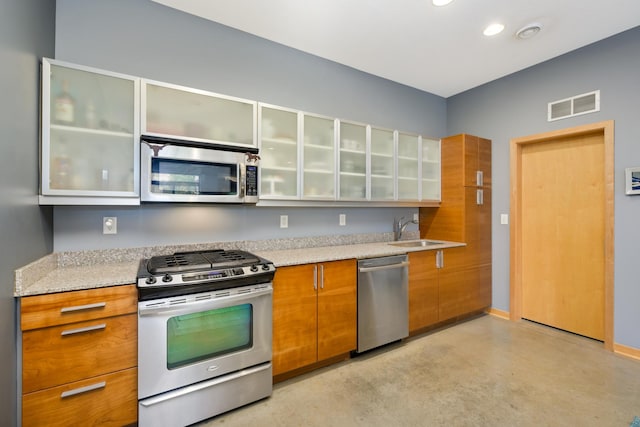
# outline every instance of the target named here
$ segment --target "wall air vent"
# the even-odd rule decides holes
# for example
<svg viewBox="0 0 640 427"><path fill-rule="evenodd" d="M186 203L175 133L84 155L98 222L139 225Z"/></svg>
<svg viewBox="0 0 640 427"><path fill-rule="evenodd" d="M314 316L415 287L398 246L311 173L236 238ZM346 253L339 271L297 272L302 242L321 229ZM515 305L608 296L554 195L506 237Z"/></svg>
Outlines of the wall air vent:
<svg viewBox="0 0 640 427"><path fill-rule="evenodd" d="M579 95L573 97L548 103L548 121L552 121L576 116L589 113L600 111L600 91L598 90L592 92Z"/></svg>

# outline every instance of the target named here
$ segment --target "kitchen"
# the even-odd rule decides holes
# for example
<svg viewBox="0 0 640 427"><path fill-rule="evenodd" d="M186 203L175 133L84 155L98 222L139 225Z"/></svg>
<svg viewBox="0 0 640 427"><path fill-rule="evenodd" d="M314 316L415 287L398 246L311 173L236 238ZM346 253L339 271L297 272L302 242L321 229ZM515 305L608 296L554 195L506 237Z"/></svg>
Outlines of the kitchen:
<svg viewBox="0 0 640 427"><path fill-rule="evenodd" d="M349 209L287 209L289 228L279 229L280 208L265 208L257 212L241 207L218 209L149 206L133 209L57 207L53 209L37 207L37 62L44 56L152 78L273 103L438 136L467 132L490 138L494 144L493 307L507 312L508 308L508 228L497 224L498 213L508 212L508 142L511 137L608 119L616 119L616 319L615 342L640 349L640 339L634 326L640 322L634 303L638 299L633 256L638 233L634 226L638 200L623 195L622 171L639 157L634 137L638 134L637 107L630 94L638 87L634 71L638 69L638 29L632 30L566 56L447 99L431 95L360 73L167 9L152 3L58 2L39 12L30 10L41 22L37 41L30 20L4 15L8 21L15 20L26 29L13 29L16 39L10 39L16 50L28 52L27 58L9 56L17 68L6 70L8 86L2 90L20 100L28 92L30 101L4 106L3 143L3 183L8 186L2 209L3 265L4 343L2 359L14 366L13 337L13 270L52 251L146 246L217 240L257 240L276 237L285 239L297 236L390 231L393 216L410 216L417 211L411 208ZM548 124L543 111L547 102L598 88L609 98L598 114ZM119 235L101 235L102 216L118 216ZM7 394L3 402L15 402L15 393L8 391L15 382L15 370L5 371L1 379ZM140 31L141 16L161 29L180 24L181 33ZM265 64L299 64L297 72L288 73L285 66L265 69ZM513 104L513 84L528 103ZM227 40L231 45L216 46L198 41L205 37L209 40ZM100 25L107 19L118 23L118 34ZM340 229L336 219L341 212L347 215L347 228ZM209 87L212 76L225 83L225 87ZM239 64L235 52L250 52ZM196 64L191 70L175 64L180 62ZM334 77L337 89L330 84L316 84ZM205 226L194 225L201 218L209 219ZM611 64L615 64L616 79L611 79ZM14 22L3 22L3 28L13 28ZM224 67L213 57L229 62ZM15 410L8 403L4 414ZM140 52L144 52L146 61L139 61Z"/></svg>

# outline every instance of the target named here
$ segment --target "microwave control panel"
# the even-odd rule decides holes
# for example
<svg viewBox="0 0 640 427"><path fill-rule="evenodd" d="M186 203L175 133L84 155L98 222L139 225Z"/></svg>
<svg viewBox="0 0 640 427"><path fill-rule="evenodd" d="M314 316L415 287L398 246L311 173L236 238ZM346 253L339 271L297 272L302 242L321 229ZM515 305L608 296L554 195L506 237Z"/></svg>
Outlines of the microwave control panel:
<svg viewBox="0 0 640 427"><path fill-rule="evenodd" d="M258 196L258 167L254 165L246 165L246 188L245 190L246 196Z"/></svg>

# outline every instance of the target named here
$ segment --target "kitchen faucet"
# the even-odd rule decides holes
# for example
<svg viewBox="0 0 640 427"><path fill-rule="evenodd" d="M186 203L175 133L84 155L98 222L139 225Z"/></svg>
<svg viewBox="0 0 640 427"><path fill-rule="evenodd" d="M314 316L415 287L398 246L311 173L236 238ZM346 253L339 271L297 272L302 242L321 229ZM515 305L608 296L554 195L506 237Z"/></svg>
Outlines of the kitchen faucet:
<svg viewBox="0 0 640 427"><path fill-rule="evenodd" d="M397 241L401 240L402 235L408 224L411 223L418 224L418 221L414 219L403 222L405 218L404 216L399 218L394 218L393 230L394 232L394 240Z"/></svg>

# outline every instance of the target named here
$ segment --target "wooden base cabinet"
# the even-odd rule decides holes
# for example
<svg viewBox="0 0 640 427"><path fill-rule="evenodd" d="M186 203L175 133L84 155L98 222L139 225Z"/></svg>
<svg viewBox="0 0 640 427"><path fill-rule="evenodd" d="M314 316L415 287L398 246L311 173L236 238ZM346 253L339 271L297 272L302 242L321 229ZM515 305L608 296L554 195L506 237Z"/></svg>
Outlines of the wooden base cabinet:
<svg viewBox="0 0 640 427"><path fill-rule="evenodd" d="M410 252L409 257L409 330L411 334L443 321L450 319L464 313L469 306L463 302L467 299L469 283L466 279L469 272L464 268L465 252L465 247L458 247L435 251Z"/></svg>
<svg viewBox="0 0 640 427"><path fill-rule="evenodd" d="M278 375L347 353L357 348L357 268L356 259L295 266L279 267L274 278L273 317L273 376Z"/></svg>
<svg viewBox="0 0 640 427"><path fill-rule="evenodd" d="M81 425L121 426L137 423L137 292L135 284L97 289L27 297L20 299L22 343L22 426L58 426Z"/></svg>

